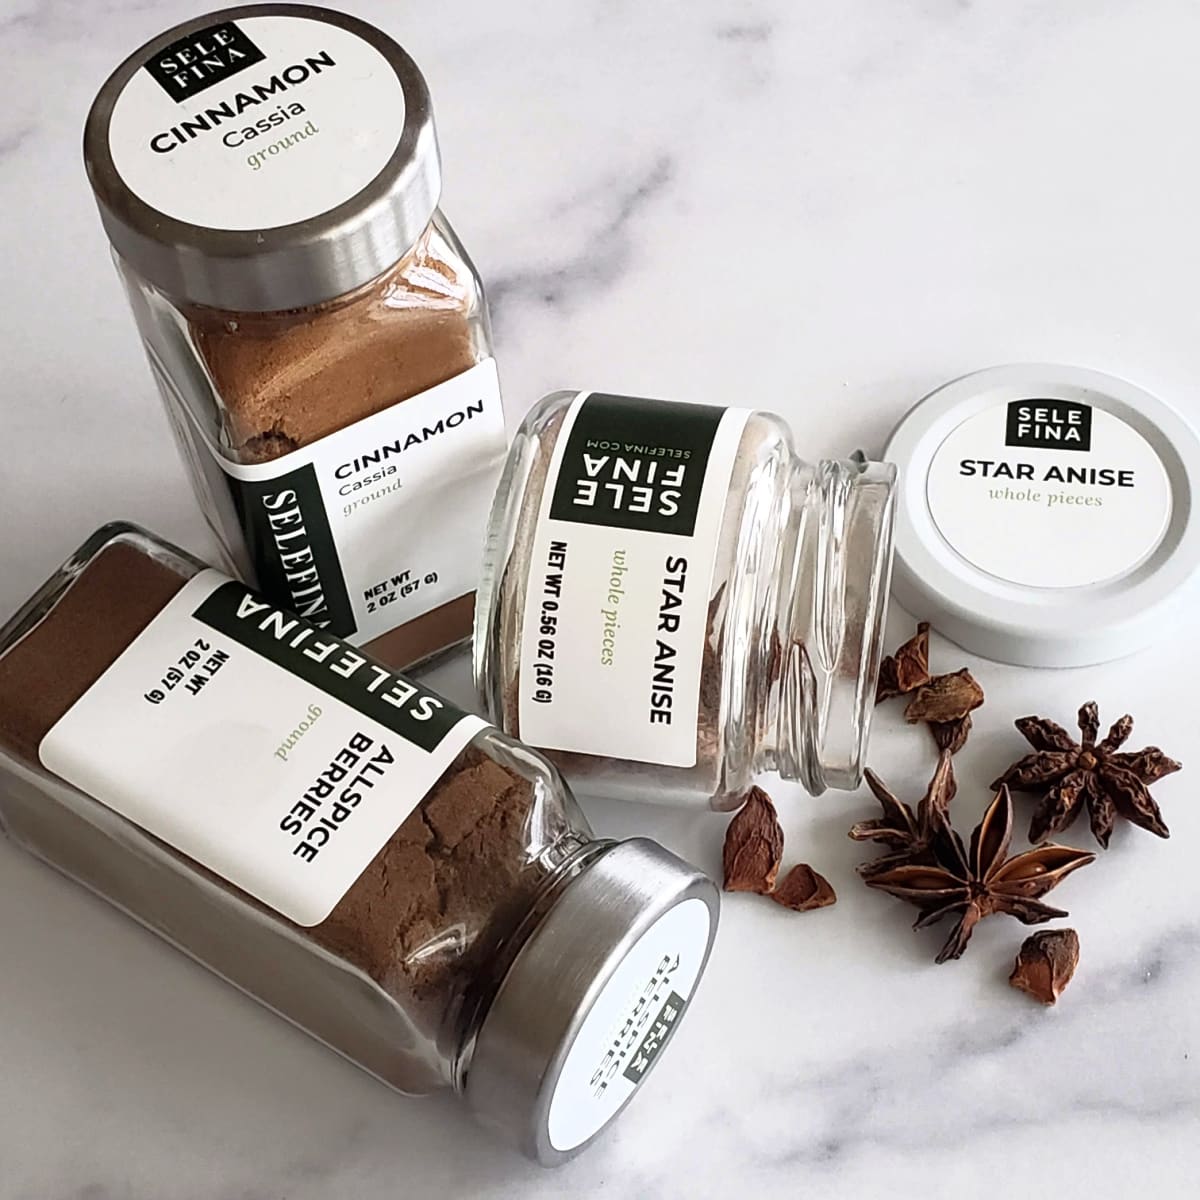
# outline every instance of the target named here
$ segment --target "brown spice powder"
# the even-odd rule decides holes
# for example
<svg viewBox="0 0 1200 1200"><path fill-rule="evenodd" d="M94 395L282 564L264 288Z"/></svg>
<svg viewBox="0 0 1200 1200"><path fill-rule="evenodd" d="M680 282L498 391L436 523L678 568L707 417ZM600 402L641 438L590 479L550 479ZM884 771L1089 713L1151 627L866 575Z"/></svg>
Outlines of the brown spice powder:
<svg viewBox="0 0 1200 1200"><path fill-rule="evenodd" d="M252 464L272 461L411 398L470 369L478 360L471 323L473 282L460 276L461 267L449 261L440 238L428 231L407 256L388 273L350 294L319 306L283 312L245 313L193 307L186 312L194 344L208 371L220 405L221 438L235 461ZM468 593L370 642L368 652L401 669L469 637L473 619L474 593Z"/></svg>
<svg viewBox="0 0 1200 1200"><path fill-rule="evenodd" d="M514 925L528 909L546 874L529 859L527 828L534 800L531 784L469 745L399 828L323 924L299 931L301 935L365 972L432 1036L457 1018L472 985ZM42 738L183 586L186 578L131 546L118 543L107 547L89 564L48 615L0 659L0 747L35 766ZM168 851L195 872L209 874L197 864L167 846Z"/></svg>
<svg viewBox="0 0 1200 1200"><path fill-rule="evenodd" d="M224 432L234 457L241 463L261 463L283 456L416 395L467 370L476 363L466 311L453 307L428 309L406 292L404 306L396 306L397 287L380 280L363 291L328 305L282 313L252 314L192 308L188 315L195 342L224 406Z"/></svg>

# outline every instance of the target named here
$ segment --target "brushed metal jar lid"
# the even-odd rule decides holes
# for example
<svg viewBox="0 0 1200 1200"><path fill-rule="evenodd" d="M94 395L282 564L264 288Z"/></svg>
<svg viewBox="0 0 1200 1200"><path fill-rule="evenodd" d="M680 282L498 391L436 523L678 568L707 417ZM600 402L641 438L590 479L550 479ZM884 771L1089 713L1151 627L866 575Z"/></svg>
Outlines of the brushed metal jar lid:
<svg viewBox="0 0 1200 1200"><path fill-rule="evenodd" d="M427 227L442 190L440 160L428 89L415 63L393 40L364 21L327 9L293 4L262 4L222 10L182 23L148 42L120 65L102 87L86 120L84 159L107 234L118 254L143 278L177 300L241 311L273 311L317 304L361 287L400 260Z"/></svg>
<svg viewBox="0 0 1200 1200"><path fill-rule="evenodd" d="M600 1134L635 1096L677 1029L707 963L718 921L719 896L711 880L652 841L636 838L612 845L571 881L516 956L484 1017L465 1073L464 1096L475 1116L534 1161L553 1167L578 1154Z"/></svg>

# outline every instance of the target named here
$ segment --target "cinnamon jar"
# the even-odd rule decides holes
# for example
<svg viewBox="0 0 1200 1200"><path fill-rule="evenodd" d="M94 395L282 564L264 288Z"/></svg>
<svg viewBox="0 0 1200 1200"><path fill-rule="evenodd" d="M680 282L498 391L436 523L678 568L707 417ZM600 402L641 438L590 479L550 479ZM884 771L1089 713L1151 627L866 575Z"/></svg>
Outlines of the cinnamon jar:
<svg viewBox="0 0 1200 1200"><path fill-rule="evenodd" d="M138 528L115 524L99 530L0 632L0 828L13 839L394 1088L412 1094L453 1089L479 1117L540 1163L556 1164L584 1147L633 1095L677 1027L705 964L717 919L717 895L710 881L651 841L597 841L556 771L540 755L321 629Z"/></svg>
<svg viewBox="0 0 1200 1200"><path fill-rule="evenodd" d="M155 37L123 63L102 87L86 122L85 155L90 180L160 393L202 507L233 569L274 599L398 666L415 664L469 636L479 548L506 441L485 300L478 276L438 206L441 184L439 152L426 83L408 55L386 35L354 17L306 6L274 4L231 9L194 19Z"/></svg>
<svg viewBox="0 0 1200 1200"><path fill-rule="evenodd" d="M474 645L476 681L491 720L548 755L580 792L687 805L733 808L759 772L776 771L813 792L859 786L878 672L891 566L895 468L861 457L813 462L800 457L789 426L773 413L587 392L557 392L533 407L515 436L494 506L479 594Z"/></svg>

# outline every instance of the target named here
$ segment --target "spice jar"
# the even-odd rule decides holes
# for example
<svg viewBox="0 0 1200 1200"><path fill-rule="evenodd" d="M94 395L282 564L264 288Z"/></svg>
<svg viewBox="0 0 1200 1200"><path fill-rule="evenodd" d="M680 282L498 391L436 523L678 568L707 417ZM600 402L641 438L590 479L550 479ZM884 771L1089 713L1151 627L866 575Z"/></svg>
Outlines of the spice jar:
<svg viewBox="0 0 1200 1200"><path fill-rule="evenodd" d="M894 468L861 457L811 464L798 457L788 425L771 413L590 393L558 392L546 397L528 415L514 440L493 510L476 618L475 678L492 720L545 752L580 791L653 801L732 808L759 772L776 771L813 792L859 785L875 690L891 563Z"/></svg>
<svg viewBox="0 0 1200 1200"><path fill-rule="evenodd" d="M454 1088L479 1116L540 1162L554 1164L581 1149L632 1096L678 1023L707 958L718 910L712 882L651 841L596 841L558 774L539 755L306 621L133 526L100 529L0 633L0 827L11 837L386 1083L409 1094Z"/></svg>
<svg viewBox="0 0 1200 1200"><path fill-rule="evenodd" d="M324 9L274 3L227 10L191 20L151 40L122 64L101 88L87 121L84 148L89 176L152 369L200 502L234 570L279 602L398 666L413 664L465 639L470 632L478 551L507 442L483 290L465 252L437 208L441 187L439 152L426 84L414 63L390 38L360 20Z"/></svg>

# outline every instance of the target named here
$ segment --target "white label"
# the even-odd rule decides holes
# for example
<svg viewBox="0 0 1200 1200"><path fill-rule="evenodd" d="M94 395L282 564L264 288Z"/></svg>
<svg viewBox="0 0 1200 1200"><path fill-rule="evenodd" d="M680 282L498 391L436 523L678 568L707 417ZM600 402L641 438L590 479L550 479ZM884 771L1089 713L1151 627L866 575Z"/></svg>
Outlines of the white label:
<svg viewBox="0 0 1200 1200"><path fill-rule="evenodd" d="M995 405L963 422L947 436L933 457L928 477L928 502L935 525L952 548L975 567L1005 581L1037 587L1067 588L1104 582L1130 572L1151 554L1168 528L1172 504L1169 480L1162 462L1144 437L1120 418L1081 399L1021 398Z"/></svg>
<svg viewBox="0 0 1200 1200"><path fill-rule="evenodd" d="M261 590L323 627L360 645L475 589L490 507L507 447L495 360L488 359L454 378L278 459L255 465L233 464L204 439L239 496L239 513Z"/></svg>
<svg viewBox="0 0 1200 1200"><path fill-rule="evenodd" d="M670 910L643 934L600 992L568 1051L547 1111L549 1143L560 1152L569 1152L590 1139L618 1113L650 1071L680 1021L703 965L710 936L710 912L703 901L692 897Z"/></svg>
<svg viewBox="0 0 1200 1200"><path fill-rule="evenodd" d="M566 415L553 452L531 554L522 630L519 708L520 736L533 746L682 767L695 765L701 678L714 567L733 466L748 411L596 394L576 398Z"/></svg>
<svg viewBox="0 0 1200 1200"><path fill-rule="evenodd" d="M484 723L359 654L350 645L265 602L244 586L210 569L190 580L134 642L44 737L39 754L46 768L302 927L321 923Z"/></svg>
<svg viewBox="0 0 1200 1200"><path fill-rule="evenodd" d="M174 219L213 229L241 230L274 228L315 217L349 200L374 180L397 149L405 121L405 96L398 76L380 51L347 29L305 16L260 16L221 21L166 46L135 72L114 102L108 134L113 164L128 188L145 203Z"/></svg>

